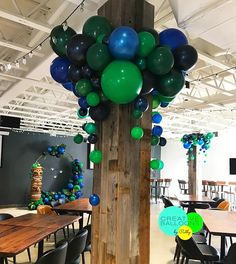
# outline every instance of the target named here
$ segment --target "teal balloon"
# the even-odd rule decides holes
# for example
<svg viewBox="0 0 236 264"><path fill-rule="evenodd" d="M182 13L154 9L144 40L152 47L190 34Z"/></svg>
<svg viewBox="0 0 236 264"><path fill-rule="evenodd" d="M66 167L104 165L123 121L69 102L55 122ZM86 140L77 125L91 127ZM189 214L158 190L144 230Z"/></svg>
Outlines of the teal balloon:
<svg viewBox="0 0 236 264"><path fill-rule="evenodd" d="M165 75L157 77L157 84L156 89L162 96L169 97L173 97L178 94L183 87L185 83L185 81L184 77L182 73L174 69Z"/></svg>
<svg viewBox="0 0 236 264"><path fill-rule="evenodd" d="M74 138L74 142L77 144L81 144L83 141L83 136L81 134L77 134Z"/></svg>
<svg viewBox="0 0 236 264"><path fill-rule="evenodd" d="M136 65L129 61L119 60L115 60L108 65L103 72L101 82L102 89L106 97L113 102L119 104L126 104L132 102L139 94L141 90L143 82L142 81L142 76L140 71Z"/></svg>
<svg viewBox="0 0 236 264"><path fill-rule="evenodd" d="M97 127L95 123L87 123L84 128L85 131L89 134L95 134L96 133Z"/></svg>
<svg viewBox="0 0 236 264"><path fill-rule="evenodd" d="M147 66L148 70L157 75L163 75L168 73L172 68L174 64L174 59L173 55L171 51L168 47L157 47L148 55L147 60Z"/></svg>
<svg viewBox="0 0 236 264"><path fill-rule="evenodd" d="M94 43L88 50L86 56L87 62L90 68L96 71L101 71L109 64L112 59L112 58L106 45L104 44L98 43Z"/></svg>

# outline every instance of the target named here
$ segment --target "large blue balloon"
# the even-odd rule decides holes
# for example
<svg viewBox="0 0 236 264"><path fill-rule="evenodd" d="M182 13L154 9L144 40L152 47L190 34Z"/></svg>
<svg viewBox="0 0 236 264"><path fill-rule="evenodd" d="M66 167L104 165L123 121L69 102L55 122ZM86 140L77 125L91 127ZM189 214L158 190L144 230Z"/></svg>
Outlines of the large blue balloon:
<svg viewBox="0 0 236 264"><path fill-rule="evenodd" d="M96 206L100 203L100 199L98 195L96 194L92 194L91 196L90 194L89 201L92 206Z"/></svg>
<svg viewBox="0 0 236 264"><path fill-rule="evenodd" d="M108 41L108 46L111 53L116 59L120 59L129 60L133 58L134 58L138 51L139 45L139 39L138 35L135 30L130 27L125 26L121 26L121 27L116 28L111 34Z"/></svg>
<svg viewBox="0 0 236 264"><path fill-rule="evenodd" d="M164 30L160 33L159 38L160 36L160 45L163 46L167 46L172 50L173 50L182 45L184 45L188 44L188 41L185 35L179 30L174 28L170 28L165 30Z"/></svg>
<svg viewBox="0 0 236 264"><path fill-rule="evenodd" d="M68 69L70 65L70 64L69 60L65 59L66 58L56 57L52 62L50 66L50 72L53 79L58 82L63 84L68 82Z"/></svg>

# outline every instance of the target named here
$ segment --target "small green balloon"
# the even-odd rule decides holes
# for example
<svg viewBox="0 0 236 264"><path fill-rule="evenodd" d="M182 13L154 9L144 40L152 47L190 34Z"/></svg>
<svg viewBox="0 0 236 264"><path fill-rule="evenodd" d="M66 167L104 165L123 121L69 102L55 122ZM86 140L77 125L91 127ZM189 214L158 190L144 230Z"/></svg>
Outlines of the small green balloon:
<svg viewBox="0 0 236 264"><path fill-rule="evenodd" d="M86 97L86 100L89 106L97 106L100 102L100 98L98 94L99 93L94 92L90 92Z"/></svg>
<svg viewBox="0 0 236 264"><path fill-rule="evenodd" d="M152 103L152 109L156 109L160 104L161 102L159 100L158 96L153 96Z"/></svg>
<svg viewBox="0 0 236 264"><path fill-rule="evenodd" d="M92 90L92 85L90 81L86 79L83 79L79 80L76 84L75 89L77 93L81 96L87 96L89 92L90 93Z"/></svg>
<svg viewBox="0 0 236 264"><path fill-rule="evenodd" d="M80 186L79 185L75 185L73 188L74 191L79 191L80 190Z"/></svg>
<svg viewBox="0 0 236 264"><path fill-rule="evenodd" d="M139 119L142 118L143 114L143 112L142 111L138 109L134 109L132 115L135 119Z"/></svg>
<svg viewBox="0 0 236 264"><path fill-rule="evenodd" d="M112 58L108 49L107 45L98 43L94 43L88 50L86 56L87 62L90 68L96 71L101 71L111 62Z"/></svg>
<svg viewBox="0 0 236 264"><path fill-rule="evenodd" d="M190 158L190 160L194 160L195 159L194 155L191 155Z"/></svg>
<svg viewBox="0 0 236 264"><path fill-rule="evenodd" d="M102 160L102 152L98 150L93 150L95 151L90 152L89 157L90 161L96 164L100 163Z"/></svg>
<svg viewBox="0 0 236 264"><path fill-rule="evenodd" d="M164 165L164 164L161 160L155 159L154 159L150 161L150 165L151 169L155 170L159 170L163 169Z"/></svg>
<svg viewBox="0 0 236 264"><path fill-rule="evenodd" d="M208 132L206 136L207 138L208 139L212 139L214 137L214 133L210 132L209 133Z"/></svg>
<svg viewBox="0 0 236 264"><path fill-rule="evenodd" d="M153 135L152 134L151 141L151 145L153 146L158 145L160 141L160 137Z"/></svg>
<svg viewBox="0 0 236 264"><path fill-rule="evenodd" d="M153 74L160 75L164 75L168 73L172 68L174 64L174 58L172 53L170 49L166 47L157 47L148 55L147 60L147 67Z"/></svg>
<svg viewBox="0 0 236 264"><path fill-rule="evenodd" d="M83 27L83 34L94 38L97 39L99 35L104 34L105 36L109 36L112 30L112 28L111 24L105 17L101 16L92 16L86 21Z"/></svg>
<svg viewBox="0 0 236 264"><path fill-rule="evenodd" d="M142 70L146 69L146 62L145 58L137 58L135 61L135 63L138 67L141 71Z"/></svg>
<svg viewBox="0 0 236 264"><path fill-rule="evenodd" d="M131 131L131 134L132 138L139 140L143 137L144 133L142 128L140 127L133 127Z"/></svg>
<svg viewBox="0 0 236 264"><path fill-rule="evenodd" d="M83 136L81 134L77 134L74 138L74 142L77 144L81 144L83 141Z"/></svg>
<svg viewBox="0 0 236 264"><path fill-rule="evenodd" d="M144 31L139 33L138 32L139 39L139 43L140 43L138 52L138 56L143 57L144 57L148 56L151 51L155 48L156 44L155 38L154 37L151 33Z"/></svg>
<svg viewBox="0 0 236 264"><path fill-rule="evenodd" d="M96 133L97 127L95 123L87 123L84 128L85 131L89 134L95 134Z"/></svg>

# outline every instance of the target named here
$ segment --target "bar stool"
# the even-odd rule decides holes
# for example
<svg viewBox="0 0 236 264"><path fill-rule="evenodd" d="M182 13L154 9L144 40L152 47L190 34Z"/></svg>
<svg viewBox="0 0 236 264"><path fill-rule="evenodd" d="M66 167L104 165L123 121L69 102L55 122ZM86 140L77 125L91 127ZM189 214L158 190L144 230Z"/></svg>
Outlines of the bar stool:
<svg viewBox="0 0 236 264"><path fill-rule="evenodd" d="M228 200L230 203L232 208L234 209L236 205L236 182L229 182L228 185L228 190L225 190L224 193L224 198Z"/></svg>
<svg viewBox="0 0 236 264"><path fill-rule="evenodd" d="M213 196L219 196L219 192L218 190L217 183L214 181L208 181L208 187L210 198L213 198Z"/></svg>
<svg viewBox="0 0 236 264"><path fill-rule="evenodd" d="M160 184L161 191L161 195L169 197L169 188L171 183L172 179L166 179L168 178L164 179L163 180L161 186ZM168 192L168 195L165 194L167 194Z"/></svg>
<svg viewBox="0 0 236 264"><path fill-rule="evenodd" d="M203 192L206 197L208 193L208 181L206 180L202 180L202 194Z"/></svg>
<svg viewBox="0 0 236 264"><path fill-rule="evenodd" d="M178 180L180 191L181 194L188 194L188 183L184 180Z"/></svg>
<svg viewBox="0 0 236 264"><path fill-rule="evenodd" d="M226 185L226 181L216 181L217 189L218 189L218 193L220 198L223 198L224 194L224 188Z"/></svg>

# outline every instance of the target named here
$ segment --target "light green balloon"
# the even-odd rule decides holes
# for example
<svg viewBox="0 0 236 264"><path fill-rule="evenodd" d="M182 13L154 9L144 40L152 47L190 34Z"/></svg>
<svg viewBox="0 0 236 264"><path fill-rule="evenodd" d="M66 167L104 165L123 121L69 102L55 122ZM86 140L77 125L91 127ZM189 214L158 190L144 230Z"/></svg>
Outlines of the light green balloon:
<svg viewBox="0 0 236 264"><path fill-rule="evenodd" d="M156 44L156 42L154 36L150 33L145 31L138 33L139 39L139 43L140 43L138 52L138 56L143 57L141 58L148 56L151 51L155 48Z"/></svg>
<svg viewBox="0 0 236 264"><path fill-rule="evenodd" d="M150 165L151 169L155 170L159 170L163 169L164 165L163 161L156 159L154 159L150 161Z"/></svg>
<svg viewBox="0 0 236 264"><path fill-rule="evenodd" d="M139 140L143 137L144 133L142 128L140 127L133 127L131 131L131 134L132 138Z"/></svg>
<svg viewBox="0 0 236 264"><path fill-rule="evenodd" d="M95 150L91 152L90 151L89 157L90 161L96 164L100 163L102 160L102 152L99 150Z"/></svg>

